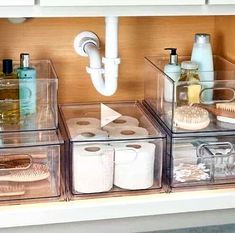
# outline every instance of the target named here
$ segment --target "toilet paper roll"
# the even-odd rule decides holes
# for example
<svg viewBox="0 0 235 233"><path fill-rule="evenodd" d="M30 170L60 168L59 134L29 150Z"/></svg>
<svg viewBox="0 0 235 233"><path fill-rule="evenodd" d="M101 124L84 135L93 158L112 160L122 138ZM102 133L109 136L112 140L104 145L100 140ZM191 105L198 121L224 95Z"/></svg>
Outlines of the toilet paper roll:
<svg viewBox="0 0 235 233"><path fill-rule="evenodd" d="M82 129L73 129L70 133L72 139L75 140L104 140L108 139L108 133L105 131L99 129L93 128L84 128Z"/></svg>
<svg viewBox="0 0 235 233"><path fill-rule="evenodd" d="M149 188L153 185L154 181L154 172L155 150L155 145L151 143L145 142L130 142L132 143L118 144L113 145L115 150L114 175L114 184L119 187L124 189L133 190L145 189Z"/></svg>
<svg viewBox="0 0 235 233"><path fill-rule="evenodd" d="M115 120L111 122L107 125L103 127L103 129L108 131L112 128L116 128L119 127L117 128L128 126L134 126L138 127L139 123L139 122L136 118L128 116L122 115L124 116L122 116Z"/></svg>
<svg viewBox="0 0 235 233"><path fill-rule="evenodd" d="M95 193L108 191L112 188L113 184L113 171L114 155L114 151L112 147L108 145L96 144L89 144L81 146L82 145L75 145L73 148L72 172L73 174L73 191L81 193Z"/></svg>
<svg viewBox="0 0 235 233"><path fill-rule="evenodd" d="M82 117L78 117L80 118L72 118L67 120L66 122L69 129L78 128L78 129L83 128L100 128L100 120L96 118Z"/></svg>
<svg viewBox="0 0 235 233"><path fill-rule="evenodd" d="M110 128L108 132L109 132L109 138L112 139L120 139L129 138L127 139L134 138L141 138L146 137L148 136L148 132L145 128L132 126L124 126L126 127L116 128Z"/></svg>

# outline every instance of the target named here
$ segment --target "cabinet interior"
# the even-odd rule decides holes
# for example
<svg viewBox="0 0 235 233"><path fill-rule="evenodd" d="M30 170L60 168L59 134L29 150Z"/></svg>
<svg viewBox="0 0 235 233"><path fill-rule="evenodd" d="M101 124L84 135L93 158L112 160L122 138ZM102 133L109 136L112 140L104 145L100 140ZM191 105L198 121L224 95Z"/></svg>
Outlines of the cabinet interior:
<svg viewBox="0 0 235 233"><path fill-rule="evenodd" d="M119 86L115 95L111 97L105 97L98 94L92 84L88 75L85 70L89 60L76 54L73 48L73 40L78 33L85 30L93 31L98 35L101 41L101 49L104 50L104 18L36 18L30 19L22 24L12 24L5 19L0 19L0 29L2 32L0 39L0 58L7 58L18 59L21 52L29 52L32 59L51 59L59 76L59 103L74 102L102 101L125 100L142 99L144 94L144 56L167 55L164 47L177 47L179 55L189 55L192 49L194 34L198 32L205 32L211 34L213 53L223 56L230 61L235 62L235 29L234 31L235 16L200 16L176 17L120 17L119 40L119 55L121 59L119 78Z"/></svg>

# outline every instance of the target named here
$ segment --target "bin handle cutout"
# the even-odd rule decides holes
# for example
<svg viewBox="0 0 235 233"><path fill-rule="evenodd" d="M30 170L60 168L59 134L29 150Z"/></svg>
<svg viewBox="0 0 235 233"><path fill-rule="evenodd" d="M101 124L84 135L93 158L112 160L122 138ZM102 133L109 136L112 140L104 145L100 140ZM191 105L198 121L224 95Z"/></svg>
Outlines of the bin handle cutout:
<svg viewBox="0 0 235 233"><path fill-rule="evenodd" d="M197 147L197 151L196 152L198 157L206 159L207 158L211 158L220 157L222 158L231 156L234 151L234 148L232 143L228 142L213 142L209 143L204 143ZM220 149L220 148L224 149L226 152L227 153L215 152L211 151L211 149L218 150L216 149ZM205 151L209 154L206 156L204 156L204 151ZM230 151L226 151L226 149L228 150Z"/></svg>
<svg viewBox="0 0 235 233"><path fill-rule="evenodd" d="M5 171L11 171L26 170L30 168L32 166L33 160L32 156L29 154L10 154L6 155L1 155L0 158L0 172Z"/></svg>
<svg viewBox="0 0 235 233"><path fill-rule="evenodd" d="M209 88L204 88L200 91L199 98L201 104L210 105L210 104L223 103L227 103L231 102L235 100L235 90L233 88L225 87L207 87ZM203 101L203 92L210 91L208 90L213 90L213 92L216 90L221 90L219 91L223 90L226 91L226 90L232 93L232 97L230 99L224 100L215 100L207 101Z"/></svg>
<svg viewBox="0 0 235 233"><path fill-rule="evenodd" d="M114 162L114 164L119 165L129 164L135 162L135 161L137 158L137 154L136 150L129 147L130 148L126 147L122 147L124 148L114 148L114 159L115 157ZM116 151L120 151L125 152L129 151L134 152L134 154L133 158L129 159L125 159L127 160L122 162L117 162L116 159ZM124 154L123 157L125 156Z"/></svg>

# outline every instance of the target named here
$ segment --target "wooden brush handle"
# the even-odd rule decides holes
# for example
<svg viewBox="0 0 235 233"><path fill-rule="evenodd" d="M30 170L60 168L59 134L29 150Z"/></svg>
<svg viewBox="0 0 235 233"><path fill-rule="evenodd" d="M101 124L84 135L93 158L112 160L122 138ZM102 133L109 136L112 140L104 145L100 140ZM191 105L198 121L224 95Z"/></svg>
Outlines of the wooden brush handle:
<svg viewBox="0 0 235 233"><path fill-rule="evenodd" d="M215 107L205 105L199 104L194 104L194 106L197 106L202 108L206 110L212 114L216 116L220 116L224 117L235 118L235 112L225 111L227 110L218 109Z"/></svg>

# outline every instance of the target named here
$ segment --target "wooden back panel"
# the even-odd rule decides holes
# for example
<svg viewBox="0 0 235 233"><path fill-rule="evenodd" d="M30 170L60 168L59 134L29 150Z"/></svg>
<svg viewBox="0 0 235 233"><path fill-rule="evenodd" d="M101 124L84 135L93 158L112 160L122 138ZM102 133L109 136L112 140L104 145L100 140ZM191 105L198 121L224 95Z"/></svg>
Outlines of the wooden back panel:
<svg viewBox="0 0 235 233"><path fill-rule="evenodd" d="M85 69L88 64L87 58L79 56L74 52L73 45L73 40L78 33L85 30L93 31L98 35L101 41L101 50L104 51L104 18L46 18L30 19L23 24L15 25L11 24L5 19L0 19L0 28L1 32L0 41L0 59L10 57L8 58L18 59L21 52L29 52L32 59L51 59L53 62L59 77L59 103L74 102L103 101L143 99L143 91L144 77L144 56L149 56L165 54L164 47L177 47L180 55L190 54L192 49L194 32L206 32L211 34L213 40L215 32L215 17L211 16L207 17L126 17L120 18L119 49L121 61L120 69L119 84L118 90L114 96L110 97L104 97L96 92Z"/></svg>

